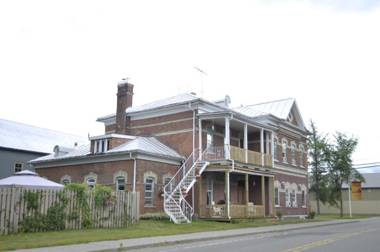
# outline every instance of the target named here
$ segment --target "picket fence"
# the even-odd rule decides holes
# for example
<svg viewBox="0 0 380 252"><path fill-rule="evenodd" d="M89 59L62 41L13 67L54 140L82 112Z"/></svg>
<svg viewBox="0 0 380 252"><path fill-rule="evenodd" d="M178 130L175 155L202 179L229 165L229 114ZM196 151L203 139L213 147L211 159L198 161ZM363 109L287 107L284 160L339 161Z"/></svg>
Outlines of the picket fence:
<svg viewBox="0 0 380 252"><path fill-rule="evenodd" d="M84 228L83 221L83 212L79 207L78 194L73 191L66 191L43 189L34 189L14 188L0 188L0 235L15 233L22 231L22 222L27 217L35 216L37 210L40 215L46 215L51 206L61 201L63 195L67 200L64 209L65 217L65 229L80 229ZM106 203L99 206L95 204L94 192L88 191L86 194L87 205L88 203L90 226L92 228L117 228L126 227L130 224L136 223L139 218L139 193L125 192L112 192L112 201ZM38 209L33 209L28 208L28 204L25 195L28 191L34 193L38 192Z"/></svg>

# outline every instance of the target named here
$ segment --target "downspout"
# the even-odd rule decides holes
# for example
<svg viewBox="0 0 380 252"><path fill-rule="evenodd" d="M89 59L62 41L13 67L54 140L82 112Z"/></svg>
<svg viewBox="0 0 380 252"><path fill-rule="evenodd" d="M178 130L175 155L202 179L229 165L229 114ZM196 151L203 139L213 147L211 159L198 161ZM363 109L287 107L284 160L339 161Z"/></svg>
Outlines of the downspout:
<svg viewBox="0 0 380 252"><path fill-rule="evenodd" d="M137 161L136 163L136 158L133 158L134 163L133 164L133 186L132 190L134 194L136 191L136 167ZM130 153L130 157L132 160L132 153Z"/></svg>
<svg viewBox="0 0 380 252"><path fill-rule="evenodd" d="M193 133L192 144L193 162L195 162L194 154L195 148L195 133L196 135L195 126L196 121L195 119L195 115L196 113L194 108L192 108L191 103L190 101L189 104L189 108L192 109L193 113ZM195 198L195 194L194 196L195 191L194 190L194 186L192 186L192 207L194 211L195 204L194 206Z"/></svg>

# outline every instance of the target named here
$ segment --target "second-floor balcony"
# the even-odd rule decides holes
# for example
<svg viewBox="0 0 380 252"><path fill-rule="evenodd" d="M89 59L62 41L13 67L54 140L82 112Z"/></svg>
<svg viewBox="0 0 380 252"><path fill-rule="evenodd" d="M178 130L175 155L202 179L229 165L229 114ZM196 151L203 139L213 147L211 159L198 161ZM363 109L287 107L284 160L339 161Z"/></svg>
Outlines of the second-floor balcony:
<svg viewBox="0 0 380 252"><path fill-rule="evenodd" d="M211 146L206 149L203 154L203 159L209 161L217 161L229 159L237 162L249 164L258 166L267 167L273 167L272 155L258 152L247 149L240 148L235 146Z"/></svg>

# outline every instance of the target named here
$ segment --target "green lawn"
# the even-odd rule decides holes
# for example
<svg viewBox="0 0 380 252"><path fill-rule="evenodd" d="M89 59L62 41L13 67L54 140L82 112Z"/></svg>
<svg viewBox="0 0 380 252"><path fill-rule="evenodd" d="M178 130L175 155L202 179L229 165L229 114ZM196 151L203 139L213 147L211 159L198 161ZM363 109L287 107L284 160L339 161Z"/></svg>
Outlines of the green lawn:
<svg viewBox="0 0 380 252"><path fill-rule="evenodd" d="M52 232L28 233L23 233L14 235L0 236L0 251L27 248L32 248L50 246L64 245L97 241L110 240L115 240L133 238L145 237L191 233L205 231L211 231L231 229L274 225L315 221L338 219L336 215L329 215L327 216L317 216L315 220L295 220L281 221L270 219L241 220L229 223L210 221L195 221L191 224L176 225L164 220L157 221L149 220L141 220L139 223L128 228L120 229L94 229ZM365 217L363 216L354 216L357 217Z"/></svg>

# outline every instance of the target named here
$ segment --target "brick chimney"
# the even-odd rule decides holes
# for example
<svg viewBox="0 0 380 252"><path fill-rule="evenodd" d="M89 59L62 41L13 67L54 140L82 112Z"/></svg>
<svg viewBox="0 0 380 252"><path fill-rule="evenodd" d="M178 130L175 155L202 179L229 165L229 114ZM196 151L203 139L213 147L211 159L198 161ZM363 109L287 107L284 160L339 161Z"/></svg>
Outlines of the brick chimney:
<svg viewBox="0 0 380 252"><path fill-rule="evenodd" d="M133 92L133 84L128 83L128 79L122 79L118 84L117 100L116 119L116 126L115 133L121 134L125 134L126 132L127 124L129 120L126 118L126 114L125 112L127 108L132 106Z"/></svg>

